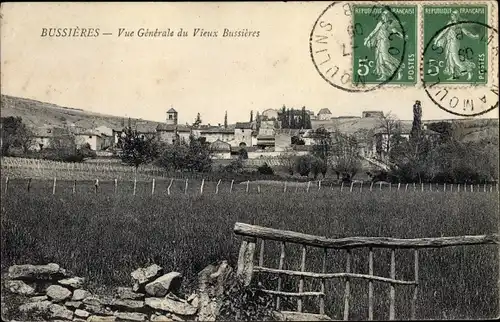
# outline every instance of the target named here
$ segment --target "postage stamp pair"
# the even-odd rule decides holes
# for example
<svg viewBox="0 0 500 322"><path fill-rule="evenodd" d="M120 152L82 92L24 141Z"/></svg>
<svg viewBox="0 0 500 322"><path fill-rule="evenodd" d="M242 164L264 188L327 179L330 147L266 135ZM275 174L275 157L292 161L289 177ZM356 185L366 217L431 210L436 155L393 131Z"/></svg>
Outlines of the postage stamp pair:
<svg viewBox="0 0 500 322"><path fill-rule="evenodd" d="M482 4L458 3L447 5L424 4L419 11L418 5L384 5L381 3L373 5L352 5L352 25L353 83L375 84L390 80L386 83L412 86L416 85L420 78L426 83L482 85L488 83L488 40L492 35L488 27L488 7ZM418 44L423 41L425 51L420 55ZM418 67L421 63L421 73Z"/></svg>

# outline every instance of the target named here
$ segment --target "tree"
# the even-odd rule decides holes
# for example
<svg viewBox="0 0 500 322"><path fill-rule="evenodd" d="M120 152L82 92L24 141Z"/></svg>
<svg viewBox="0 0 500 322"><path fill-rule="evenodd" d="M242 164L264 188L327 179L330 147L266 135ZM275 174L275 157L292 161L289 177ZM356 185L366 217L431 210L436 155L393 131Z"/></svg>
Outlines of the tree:
<svg viewBox="0 0 500 322"><path fill-rule="evenodd" d="M256 116L256 129L259 130L260 128L262 119L260 114L259 111L257 111Z"/></svg>
<svg viewBox="0 0 500 322"><path fill-rule="evenodd" d="M120 157L124 163L134 166L137 172L138 167L142 164L150 163L160 155L159 146L155 135L147 135L141 134L129 127L124 129L122 137L119 140L119 146L121 149Z"/></svg>
<svg viewBox="0 0 500 322"><path fill-rule="evenodd" d="M21 117L1 117L1 150L2 155L8 155L10 148L15 147L19 147L23 149L24 153L27 153L34 141L34 135L33 131L24 124Z"/></svg>
<svg viewBox="0 0 500 322"><path fill-rule="evenodd" d="M194 127L198 127L200 126L202 122L200 113L197 113L196 119L195 120L193 124L191 125Z"/></svg>
<svg viewBox="0 0 500 322"><path fill-rule="evenodd" d="M159 166L161 166L169 170L185 170L193 172L206 172L211 170L212 162L210 145L202 138L196 138L192 135L191 135L188 142L180 142L174 145L162 145L161 154L157 162Z"/></svg>
<svg viewBox="0 0 500 322"><path fill-rule="evenodd" d="M386 136L387 140L384 140L382 135L382 145L381 148L385 156L388 156L392 148L391 143L391 137L397 133L400 133L401 129L401 122L394 116L390 112L387 114L382 116L378 118L379 125L379 129L381 132L381 134Z"/></svg>
<svg viewBox="0 0 500 322"><path fill-rule="evenodd" d="M351 181L360 170L361 168L361 163L359 153L358 141L354 135L345 134L335 129L332 134L332 146L331 153L329 153L329 163L333 171L337 174L337 179L341 175L343 181Z"/></svg>
<svg viewBox="0 0 500 322"><path fill-rule="evenodd" d="M311 171L312 165L312 157L309 155L302 155L296 159L296 169L298 173L302 176L308 176Z"/></svg>
<svg viewBox="0 0 500 322"><path fill-rule="evenodd" d="M224 127L226 130L228 126L228 122L227 111L225 112L224 121Z"/></svg>
<svg viewBox="0 0 500 322"><path fill-rule="evenodd" d="M296 163L297 156L296 153L283 153L278 156L279 164L284 167L289 174L292 175L294 174L294 170Z"/></svg>
<svg viewBox="0 0 500 322"><path fill-rule="evenodd" d="M322 128L318 128L314 133L314 144L312 148L312 153L315 158L313 164L313 171L316 179L317 173L322 173L325 177L327 170L328 162L333 152L333 142L332 138L330 134L326 129Z"/></svg>
<svg viewBox="0 0 500 322"><path fill-rule="evenodd" d="M250 113L250 123L253 122L253 110L251 110Z"/></svg>
<svg viewBox="0 0 500 322"><path fill-rule="evenodd" d="M413 106L413 118L412 127L410 135L410 140L418 142L421 138L422 134L422 110L421 106L420 101L417 100Z"/></svg>
<svg viewBox="0 0 500 322"><path fill-rule="evenodd" d="M306 121L307 115L305 106L303 106L301 112L301 127L305 129L307 126Z"/></svg>

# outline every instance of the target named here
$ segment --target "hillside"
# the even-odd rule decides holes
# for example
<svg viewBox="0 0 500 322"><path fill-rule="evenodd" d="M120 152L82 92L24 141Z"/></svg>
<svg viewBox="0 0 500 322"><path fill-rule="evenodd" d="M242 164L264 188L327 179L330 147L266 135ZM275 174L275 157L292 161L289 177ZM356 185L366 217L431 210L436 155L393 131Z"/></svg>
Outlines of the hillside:
<svg viewBox="0 0 500 322"><path fill-rule="evenodd" d="M10 116L21 117L26 124L31 127L37 128L48 125L56 127L62 127L69 126L73 123L77 127L88 129L103 126L115 129L121 129L128 122L124 117L102 114L66 107L59 106L54 104L28 99L5 95L1 95L1 116L6 117ZM155 129L159 122L131 118L133 124L140 124L144 127Z"/></svg>

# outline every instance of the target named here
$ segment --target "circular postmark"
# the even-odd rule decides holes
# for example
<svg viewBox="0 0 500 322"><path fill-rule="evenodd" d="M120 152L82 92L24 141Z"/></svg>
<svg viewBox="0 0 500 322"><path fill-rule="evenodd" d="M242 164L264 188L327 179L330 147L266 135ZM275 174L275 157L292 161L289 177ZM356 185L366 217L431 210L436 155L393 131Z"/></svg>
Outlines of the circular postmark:
<svg viewBox="0 0 500 322"><path fill-rule="evenodd" d="M408 37L398 16L391 7L373 2L365 4L359 3L354 4L346 2L332 2L319 16L314 24L310 34L309 45L310 55L315 68L321 77L333 87L349 92L367 92L375 90L401 77Z"/></svg>
<svg viewBox="0 0 500 322"><path fill-rule="evenodd" d="M489 112L499 107L498 80L498 43L493 42L498 38L498 31L494 28L485 23L477 21L463 21L452 22L436 31L425 45L423 53L422 78L423 87L427 95L433 103L441 109L453 115L469 117L478 116Z"/></svg>

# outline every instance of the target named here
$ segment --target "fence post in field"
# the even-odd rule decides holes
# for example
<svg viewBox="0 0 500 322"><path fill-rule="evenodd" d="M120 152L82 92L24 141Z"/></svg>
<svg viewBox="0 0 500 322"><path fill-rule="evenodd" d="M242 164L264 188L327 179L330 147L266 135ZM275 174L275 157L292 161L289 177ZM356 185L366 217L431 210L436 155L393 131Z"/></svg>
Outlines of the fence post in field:
<svg viewBox="0 0 500 322"><path fill-rule="evenodd" d="M76 192L76 178L73 183L73 187L72 192L74 195Z"/></svg>
<svg viewBox="0 0 500 322"><path fill-rule="evenodd" d="M473 184L471 184L471 192L473 192Z"/></svg>
<svg viewBox="0 0 500 322"><path fill-rule="evenodd" d="M444 183L444 186L443 191L446 192L446 183Z"/></svg>
<svg viewBox="0 0 500 322"><path fill-rule="evenodd" d="M350 190L350 192L352 192L354 183L355 182L351 181Z"/></svg>
<svg viewBox="0 0 500 322"><path fill-rule="evenodd" d="M287 181L285 181L284 184L284 188L283 192L286 193L287 189Z"/></svg>
<svg viewBox="0 0 500 322"><path fill-rule="evenodd" d="M136 189L137 179L138 178L134 177L133 193L134 197L136 194Z"/></svg>
<svg viewBox="0 0 500 322"><path fill-rule="evenodd" d="M416 307L418 291L418 282L419 278L418 274L419 268L419 256L418 249L414 249L414 280L415 282L413 296L411 304L411 320L416 320Z"/></svg>
<svg viewBox="0 0 500 322"><path fill-rule="evenodd" d="M97 194L99 183L99 179L96 179L95 182L94 187L95 185L95 193Z"/></svg>
<svg viewBox="0 0 500 322"><path fill-rule="evenodd" d="M114 182L114 192L116 195L117 191L117 180L115 177Z"/></svg>
<svg viewBox="0 0 500 322"><path fill-rule="evenodd" d="M421 190L423 193L424 189L424 185L425 184L421 183Z"/></svg>
<svg viewBox="0 0 500 322"><path fill-rule="evenodd" d="M307 187L306 192L309 192L310 187L310 183L311 183L309 180Z"/></svg>
<svg viewBox="0 0 500 322"><path fill-rule="evenodd" d="M380 192L382 190L381 186L382 188L382 182L380 182L379 184L379 188Z"/></svg>
<svg viewBox="0 0 500 322"><path fill-rule="evenodd" d="M373 319L373 281L369 279L368 286L368 318L371 322ZM373 250L370 246L369 251L369 275L373 276Z"/></svg>
<svg viewBox="0 0 500 322"><path fill-rule="evenodd" d="M429 183L429 190L432 191L432 183Z"/></svg>
<svg viewBox="0 0 500 322"><path fill-rule="evenodd" d="M343 190L343 182L342 180L340 192L344 191Z"/></svg>
<svg viewBox="0 0 500 322"><path fill-rule="evenodd" d="M413 190L416 191L416 184L414 181L413 186Z"/></svg>
<svg viewBox="0 0 500 322"><path fill-rule="evenodd" d="M390 283L390 303L389 316L389 320L394 320L395 318L395 287L394 283ZM395 267L395 250L394 247L391 251L391 266L390 275L391 279L395 280L396 276Z"/></svg>
<svg viewBox="0 0 500 322"><path fill-rule="evenodd" d="M362 192L362 190L364 182L360 182L360 192Z"/></svg>
<svg viewBox="0 0 500 322"><path fill-rule="evenodd" d="M318 192L321 188L321 180L319 180L318 183Z"/></svg>
<svg viewBox="0 0 500 322"><path fill-rule="evenodd" d="M300 269L302 273L303 272L305 271L306 259L306 245L302 245L302 250L301 265ZM301 276L299 283L299 293L303 293L304 283L304 276ZM302 312L302 296L299 296L297 302L297 310L298 312Z"/></svg>
<svg viewBox="0 0 500 322"><path fill-rule="evenodd" d="M221 180L220 178L216 186L216 192L214 193L218 194L219 188L220 182L221 184Z"/></svg>
<svg viewBox="0 0 500 322"><path fill-rule="evenodd" d="M450 186L450 192L453 192L453 182Z"/></svg>
<svg viewBox="0 0 500 322"><path fill-rule="evenodd" d="M29 193L31 185L32 178L30 178L28 179L27 190Z"/></svg>
<svg viewBox="0 0 500 322"><path fill-rule="evenodd" d="M349 277L346 277L345 282L344 304L344 311L343 313L344 321L347 321L349 317L349 313L350 285L350 281ZM351 251L352 250L348 249L347 250L346 272L346 273L350 273L351 259Z"/></svg>
<svg viewBox="0 0 500 322"><path fill-rule="evenodd" d="M230 188L230 192L228 193L232 193L234 181L233 179L231 182Z"/></svg>
<svg viewBox="0 0 500 322"><path fill-rule="evenodd" d="M203 193L204 183L205 181L203 177L200 188L200 195L204 194Z"/></svg>
<svg viewBox="0 0 500 322"><path fill-rule="evenodd" d="M399 181L397 190L399 191L400 189L401 183Z"/></svg>
<svg viewBox="0 0 500 322"><path fill-rule="evenodd" d="M457 189L458 192L460 192L460 184L458 184Z"/></svg>
<svg viewBox="0 0 500 322"><path fill-rule="evenodd" d="M493 185L490 185L490 192L494 191L493 190Z"/></svg>
<svg viewBox="0 0 500 322"><path fill-rule="evenodd" d="M405 193L408 189L408 183L406 183L405 188Z"/></svg>
<svg viewBox="0 0 500 322"><path fill-rule="evenodd" d="M172 178L168 187L167 188L167 194L170 195L170 189L173 183L173 180L175 179Z"/></svg>
<svg viewBox="0 0 500 322"><path fill-rule="evenodd" d="M9 178L7 175L5 182L5 193L7 193L9 180Z"/></svg>
<svg viewBox="0 0 500 322"><path fill-rule="evenodd" d="M257 187L257 191L260 195L261 190L260 189L260 184L258 184Z"/></svg>
<svg viewBox="0 0 500 322"><path fill-rule="evenodd" d="M246 189L247 194L249 191L249 180L247 180Z"/></svg>
<svg viewBox="0 0 500 322"><path fill-rule="evenodd" d="M370 191L372 191L373 186L373 182L372 180L370 187Z"/></svg>
<svg viewBox="0 0 500 322"><path fill-rule="evenodd" d="M155 187L155 178L153 178L152 181L152 189L151 194L154 195Z"/></svg>
<svg viewBox="0 0 500 322"><path fill-rule="evenodd" d="M53 184L53 195L55 195L56 187L56 177L54 177Z"/></svg>
<svg viewBox="0 0 500 322"><path fill-rule="evenodd" d="M484 192L488 191L486 189L486 182L484 185Z"/></svg>
<svg viewBox="0 0 500 322"><path fill-rule="evenodd" d="M186 178L185 184L185 188L184 193L187 194L188 186L188 178Z"/></svg>

